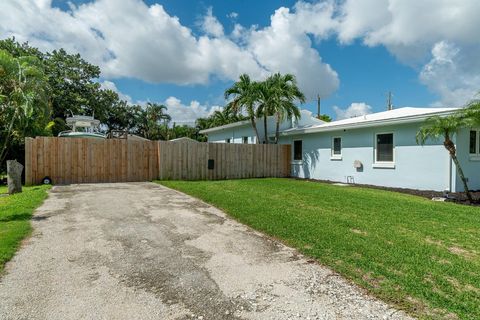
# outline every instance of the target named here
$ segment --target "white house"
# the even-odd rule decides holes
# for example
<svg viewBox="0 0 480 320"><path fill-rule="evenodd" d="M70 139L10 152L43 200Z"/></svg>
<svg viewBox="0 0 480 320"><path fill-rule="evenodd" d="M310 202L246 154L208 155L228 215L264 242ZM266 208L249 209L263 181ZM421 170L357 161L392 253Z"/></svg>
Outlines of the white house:
<svg viewBox="0 0 480 320"><path fill-rule="evenodd" d="M310 121L282 127L280 143L292 145L292 176L296 177L393 187L443 191L463 191L463 187L455 167L443 145L443 140L429 141L423 146L416 144L416 134L426 118L433 115L447 116L457 109L451 108L414 108L406 107L328 123L320 121L315 123ZM480 128L464 128L453 137L457 148L457 155L472 190L480 189ZM253 131L249 123L238 123L208 130L208 142L228 142L226 137L231 137L230 142L241 141L242 137L253 137Z"/></svg>
<svg viewBox="0 0 480 320"><path fill-rule="evenodd" d="M246 120L208 129L202 130L199 133L208 135L208 142L221 143L234 143L255 144L257 139L250 120ZM305 128L311 126L319 125L325 123L325 122L313 117L311 112L307 110L301 110L301 116L298 121L286 120L280 124L280 132L293 128ZM275 134L276 122L274 117L267 117L267 131L270 141L273 141ZM260 141L264 142L264 123L263 119L259 119L256 125L259 135Z"/></svg>

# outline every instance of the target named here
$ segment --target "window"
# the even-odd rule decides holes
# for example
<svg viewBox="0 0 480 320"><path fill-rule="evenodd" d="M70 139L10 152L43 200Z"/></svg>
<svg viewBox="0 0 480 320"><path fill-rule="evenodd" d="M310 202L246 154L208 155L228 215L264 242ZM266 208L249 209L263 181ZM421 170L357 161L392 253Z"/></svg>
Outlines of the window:
<svg viewBox="0 0 480 320"><path fill-rule="evenodd" d="M393 133L382 133L376 135L375 161L376 162L394 162L394 148Z"/></svg>
<svg viewBox="0 0 480 320"><path fill-rule="evenodd" d="M225 139L225 143L231 143L231 139L230 138L226 138L228 139Z"/></svg>
<svg viewBox="0 0 480 320"><path fill-rule="evenodd" d="M246 137L242 137L242 143L244 144L248 144L248 137L244 136Z"/></svg>
<svg viewBox="0 0 480 320"><path fill-rule="evenodd" d="M342 155L342 141L341 137L333 137L332 140L331 159L341 159Z"/></svg>
<svg viewBox="0 0 480 320"><path fill-rule="evenodd" d="M469 136L469 148L470 160L475 161L480 161L480 130L471 130Z"/></svg>
<svg viewBox="0 0 480 320"><path fill-rule="evenodd" d="M302 159L302 140L295 140L294 143L293 150L294 156L294 160L297 161L301 161Z"/></svg>
<svg viewBox="0 0 480 320"><path fill-rule="evenodd" d="M478 135L479 131L473 130L470 131L469 148L469 153L474 155L479 153L478 142Z"/></svg>

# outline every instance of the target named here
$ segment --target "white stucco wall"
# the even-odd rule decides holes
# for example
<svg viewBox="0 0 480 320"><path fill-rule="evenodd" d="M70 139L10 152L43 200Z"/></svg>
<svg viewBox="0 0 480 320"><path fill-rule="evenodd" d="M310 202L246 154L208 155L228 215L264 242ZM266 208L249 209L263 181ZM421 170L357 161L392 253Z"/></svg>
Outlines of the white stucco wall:
<svg viewBox="0 0 480 320"><path fill-rule="evenodd" d="M208 142L220 143L224 143L227 138L231 139L231 143L242 143L242 137L249 137L249 143L255 143L256 139L254 132L250 124L241 126L212 132L208 134Z"/></svg>
<svg viewBox="0 0 480 320"><path fill-rule="evenodd" d="M214 132L208 133L208 142L213 142L224 143L227 138L231 138L231 143L242 143L242 137L249 137L249 143L256 143L256 136L252 127L251 124L246 124L241 126L225 129L219 130ZM276 126L275 121L271 116L267 123L268 135L272 137L275 133ZM264 133L264 126L263 119L259 119L259 121L257 124L257 129L261 140L263 141ZM284 130L291 127L291 121L283 121L280 126L280 130Z"/></svg>
<svg viewBox="0 0 480 320"><path fill-rule="evenodd" d="M469 189L474 190L480 190L480 160L478 157L470 156L469 151L469 133L470 129L461 129L455 138L457 150L457 157L460 163L464 173L465 177L468 178L468 183ZM463 185L459 175L457 173L455 182L457 191L463 191Z"/></svg>
<svg viewBox="0 0 480 320"><path fill-rule="evenodd" d="M415 137L419 124L407 124L401 125L327 132L288 137L282 137L281 143L291 143L293 153L293 140L299 139L303 141L303 161L292 163L292 175L298 177L345 182L347 181L347 175L353 177L355 183L377 185L382 186L444 191L450 187L450 159L441 142L428 141L424 147L416 144ZM394 132L394 146L395 168L373 168L374 158L375 133L385 133ZM331 160L331 151L332 137L342 137L342 160ZM359 171L352 166L355 160L363 162L363 168ZM452 187L455 188L455 176L454 174Z"/></svg>

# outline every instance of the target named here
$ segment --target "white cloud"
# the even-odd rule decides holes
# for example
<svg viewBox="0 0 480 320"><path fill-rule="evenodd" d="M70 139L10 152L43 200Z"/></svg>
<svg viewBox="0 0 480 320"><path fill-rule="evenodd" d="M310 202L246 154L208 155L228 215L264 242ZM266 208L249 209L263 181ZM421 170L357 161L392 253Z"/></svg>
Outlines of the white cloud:
<svg viewBox="0 0 480 320"><path fill-rule="evenodd" d="M480 54L480 39L477 34L480 29L480 20L478 16L480 9L480 0L459 0L455 1L441 0L347 0L337 6L339 24L336 29L339 40L344 43L349 43L357 39L362 39L365 44L369 46L383 45L403 63L421 69L419 76L420 80L431 90L440 96L440 101L435 102L435 105L461 105L471 98L473 93L480 88L480 62L478 58Z"/></svg>
<svg viewBox="0 0 480 320"><path fill-rule="evenodd" d="M50 50L62 47L71 52L78 52L89 61L101 67L103 76L108 79L131 77L154 83L197 84L207 84L212 76L228 81L236 80L241 73L248 73L254 78L259 79L277 71L294 73L307 94L320 93L327 96L338 87L338 76L321 58L318 52L311 47L311 42L305 32L302 19L315 20L313 15L308 15L308 9L324 7L320 5L309 7L305 4L296 6L297 13L281 8L271 17L271 26L261 29L252 26L247 28L237 24L233 33L227 36L222 25L209 8L202 20L201 28L205 35L197 36L188 28L182 25L177 17L169 15L160 4L147 5L142 0L96 0L77 6L71 5L69 12L54 8L49 0L0 1L0 37L14 36L21 41L27 41L43 50ZM230 17L236 16L233 12Z"/></svg>
<svg viewBox="0 0 480 320"><path fill-rule="evenodd" d="M233 19L233 20L238 18L239 14L236 12L232 12L228 14L227 13L227 18Z"/></svg>
<svg viewBox="0 0 480 320"><path fill-rule="evenodd" d="M363 102L359 103L353 103L348 107L346 109L342 109L337 106L334 106L333 108L336 115L336 120L348 119L349 118L360 116L372 113L372 107L369 105Z"/></svg>
<svg viewBox="0 0 480 320"><path fill-rule="evenodd" d="M194 124L196 119L202 117L206 117L210 115L217 110L222 110L221 106L211 106L201 105L198 101L192 100L189 105L183 104L181 100L175 97L170 97L163 102L167 107L167 112L172 118L172 123L174 122L181 125L186 124L190 125Z"/></svg>
<svg viewBox="0 0 480 320"><path fill-rule="evenodd" d="M253 53L257 61L267 70L273 73L275 72L290 73L296 75L300 87L310 99L319 94L326 97L338 88L339 82L337 73L327 64L323 63L318 51L312 48L311 40L305 32L305 26L300 19L303 19L303 6L298 14L292 12L287 8L281 8L275 11L271 18L271 25L266 28L258 30L252 30L247 36L248 49Z"/></svg>
<svg viewBox="0 0 480 320"><path fill-rule="evenodd" d="M435 44L432 50L432 58L423 68L420 74L420 80L433 91L440 93L442 100L434 102L433 105L437 106L441 105L456 106L460 106L469 100L474 98L475 94L480 90L480 64L478 57L468 57L468 54L472 54L447 41L442 41ZM480 52L478 47L473 52Z"/></svg>
<svg viewBox="0 0 480 320"><path fill-rule="evenodd" d="M202 28L205 33L214 37L222 37L224 34L224 30L223 25L219 22L217 18L213 16L213 12L211 6L207 11L207 15L203 17Z"/></svg>
<svg viewBox="0 0 480 320"><path fill-rule="evenodd" d="M104 89L113 91L117 93L120 99L132 104L132 98L128 95L123 93L119 90L114 82L106 80L104 80L104 81L100 83L101 87Z"/></svg>
<svg viewBox="0 0 480 320"><path fill-rule="evenodd" d="M181 100L172 96L161 102L158 102L167 106L167 112L172 118L172 123L192 125L194 124L196 119L202 117L207 117L217 110L221 111L223 108L217 105L210 106L208 105L201 105L198 101L194 100L188 104L184 104ZM135 101L128 95L119 90L114 82L106 80L100 83L102 88L111 90L117 93L121 99L126 101L130 104L137 104L143 107L150 101Z"/></svg>

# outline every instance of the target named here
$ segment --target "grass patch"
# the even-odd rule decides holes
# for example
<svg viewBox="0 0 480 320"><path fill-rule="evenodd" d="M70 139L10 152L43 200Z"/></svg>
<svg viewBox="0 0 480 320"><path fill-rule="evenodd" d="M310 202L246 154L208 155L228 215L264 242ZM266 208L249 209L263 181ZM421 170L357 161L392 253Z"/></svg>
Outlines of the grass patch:
<svg viewBox="0 0 480 320"><path fill-rule="evenodd" d="M343 187L320 183L289 179L251 179L241 180L186 182L182 181L160 181L163 185L176 189L201 199L223 210L239 221L282 241L328 266L375 295L416 316L429 319L480 319L480 208L435 202L419 197L381 190L353 187Z"/></svg>
<svg viewBox="0 0 480 320"><path fill-rule="evenodd" d="M18 248L20 243L31 231L30 219L35 208L39 206L46 197L49 186L37 186L33 187L24 187L22 193L9 196L4 196L0 197L0 272L2 272L6 262L12 258ZM8 189L4 186L0 186L0 194L5 194Z"/></svg>

